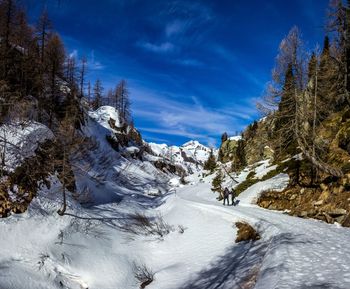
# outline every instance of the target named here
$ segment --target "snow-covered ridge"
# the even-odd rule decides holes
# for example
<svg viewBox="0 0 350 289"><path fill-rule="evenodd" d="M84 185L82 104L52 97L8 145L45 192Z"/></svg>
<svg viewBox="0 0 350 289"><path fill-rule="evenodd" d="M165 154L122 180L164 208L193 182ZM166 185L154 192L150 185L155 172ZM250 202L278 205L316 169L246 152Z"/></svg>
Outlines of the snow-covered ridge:
<svg viewBox="0 0 350 289"><path fill-rule="evenodd" d="M212 149L194 140L191 140L180 146L168 146L167 144L163 144L149 143L150 147L156 156L166 159L175 164L185 167L188 171L193 172L201 170L204 163L208 158ZM213 150L213 153L216 154L216 150Z"/></svg>
<svg viewBox="0 0 350 289"><path fill-rule="evenodd" d="M195 140L191 140L180 146L169 146L166 144L160 144L143 142L144 146L149 146L152 152L144 153L144 158L149 161L162 161L180 167L189 174L196 172L201 170L204 163L210 155L211 149ZM89 113L90 118L94 120L101 126L108 131L104 133L119 133L119 129L123 125L118 112L114 107L107 106L103 106L95 111ZM130 144L119 149L122 151L139 151L144 149L135 147L135 144ZM213 154L216 154L215 149Z"/></svg>

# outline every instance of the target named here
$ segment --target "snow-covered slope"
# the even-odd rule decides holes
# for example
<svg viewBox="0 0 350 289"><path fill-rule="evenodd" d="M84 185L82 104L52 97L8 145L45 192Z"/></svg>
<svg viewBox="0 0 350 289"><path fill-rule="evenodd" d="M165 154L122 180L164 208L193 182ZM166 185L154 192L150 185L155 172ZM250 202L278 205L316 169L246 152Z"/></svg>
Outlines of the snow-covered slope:
<svg viewBox="0 0 350 289"><path fill-rule="evenodd" d="M8 171L12 171L18 166L19 166L24 159L33 155L39 144L49 139L53 139L53 133L45 126L39 123L35 122L27 122L23 123L17 123L7 124L0 126L0 145L1 155L4 156L4 160L2 160L4 164L4 170Z"/></svg>
<svg viewBox="0 0 350 289"><path fill-rule="evenodd" d="M89 116L95 120L101 125L107 129L112 131L112 129L109 123L110 119L113 119L115 122L115 126L117 127L121 127L119 115L118 111L113 107L109 106L102 106L95 111L91 111L89 112Z"/></svg>
<svg viewBox="0 0 350 289"><path fill-rule="evenodd" d="M241 194L239 206L222 206L210 189L211 175L201 181L194 175L188 178L193 183L162 196L151 198L140 198L139 193L125 195L122 202L111 201L86 208L77 205L73 200L69 200L69 212L80 217L67 216L59 217L55 212L60 203L59 195L60 185L53 177L51 191L43 190L31 205L29 211L21 215L15 215L0 222L0 265L1 271L0 288L13 289L39 289L70 288L108 289L112 288L135 289L141 285L135 276L141 266L145 265L153 275L154 279L147 288L154 289L227 289L252 288L259 289L282 288L294 289L311 288L327 288L348 289L350 285L349 263L350 265L350 230L312 220L300 219L256 207L250 203L262 189L283 188L286 179L283 175L257 184ZM141 212L151 217L152 222L162 216L162 222L168 225L168 234L160 235L133 233L133 212ZM257 227L262 239L254 243L235 243L236 230L231 224L243 220ZM100 194L106 193L101 189Z"/></svg>

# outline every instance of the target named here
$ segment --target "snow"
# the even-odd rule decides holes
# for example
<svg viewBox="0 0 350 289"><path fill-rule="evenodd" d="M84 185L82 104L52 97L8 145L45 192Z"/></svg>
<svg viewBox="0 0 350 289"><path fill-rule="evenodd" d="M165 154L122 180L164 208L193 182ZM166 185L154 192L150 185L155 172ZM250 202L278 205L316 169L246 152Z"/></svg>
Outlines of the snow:
<svg viewBox="0 0 350 289"><path fill-rule="evenodd" d="M242 136L238 135L240 136L232 136L228 138L230 141L238 141L242 139Z"/></svg>
<svg viewBox="0 0 350 289"><path fill-rule="evenodd" d="M262 209L249 203L263 189L283 188L287 177L281 174L270 180L256 184L241 194L239 206L224 206L216 200L216 195L210 191L210 182L199 183L197 176L191 176L191 181L196 184L176 189L176 193L153 199L142 200L129 196L127 201L120 203L108 203L90 208L84 208L70 204L71 212L87 217L107 218L105 222L93 221L88 222L67 216L61 217L54 213L60 201L44 191L32 204L29 211L21 215L15 215L0 222L1 235L0 240L1 249L0 262L3 274L0 280L0 288L12 289L57 288L60 281L68 288L120 288L129 289L138 287L133 275L132 266L133 262L144 263L155 272L155 281L149 285L149 289L172 288L243 288L246 278L253 274L257 274L256 288L350 288L350 247L349 242L350 230L312 220L301 219ZM149 215L162 214L166 222L173 226L173 230L161 240L148 236L133 236L118 229L116 218L124 217L142 207L151 209L156 203L155 199L162 203L148 212ZM236 232L232 226L234 221L245 220L256 226L262 235L262 239L254 243L234 244ZM178 225L184 227L184 232L180 233Z"/></svg>
<svg viewBox="0 0 350 289"><path fill-rule="evenodd" d="M125 150L127 153L132 154L138 153L140 150L138 147L132 146L128 146L130 147L126 147Z"/></svg>
<svg viewBox="0 0 350 289"><path fill-rule="evenodd" d="M265 160L260 162L259 162L257 167L255 168L254 173L255 171L255 176L253 177L260 179L265 176L265 175L271 171L275 170L277 167L277 165L270 165L270 160Z"/></svg>
<svg viewBox="0 0 350 289"><path fill-rule="evenodd" d="M115 121L115 126L117 127L121 127L118 111L113 107L109 106L101 106L101 107L96 110L97 111L89 112L89 116L94 119L100 124L104 127L108 129L112 129L111 128L109 124L109 120L112 119Z"/></svg>
<svg viewBox="0 0 350 289"><path fill-rule="evenodd" d="M261 193L268 190L275 191L279 192L284 190L287 186L289 182L289 176L286 174L279 174L274 177L265 181L259 182L248 188L247 190L240 194L239 198L241 203L247 205L254 204Z"/></svg>
<svg viewBox="0 0 350 289"><path fill-rule="evenodd" d="M177 177L170 179L169 182L170 186L175 187L179 187L180 185L180 179Z"/></svg>
<svg viewBox="0 0 350 289"><path fill-rule="evenodd" d="M54 182L50 193L44 189L31 205L29 211L21 215L14 215L0 222L1 235L0 240L0 263L2 270L0 281L0 288L15 289L59 288L59 281L67 288L97 288L101 289L118 288L129 289L139 287L133 275L133 262L144 263L155 272L155 280L147 287L151 289L183 288L187 289L214 288L243 288L248 278L256 275L257 280L254 289L277 288L350 288L350 257L349 230L317 221L295 218L276 212L264 210L250 203L264 189L282 189L287 181L287 176L282 174L269 180L255 184L239 196L240 202L238 206L224 206L216 200L216 195L210 191L210 176L200 183L197 175L192 175L189 179L194 185L175 187L176 191L158 198L141 199L129 194L122 203L110 202L85 209L70 202L70 212L86 217L105 218L105 221L83 221L69 216L59 217L55 212L60 203L59 194L54 194L59 188L59 181ZM173 230L161 240L150 236L136 236L120 230L118 219L127 217L130 213L146 209L148 216L161 214L166 222L173 226ZM233 223L240 220L247 221L257 227L263 238L255 243L234 244L236 231L233 227ZM178 182L174 179L171 183L176 186ZM181 234L178 225L185 229Z"/></svg>
<svg viewBox="0 0 350 289"><path fill-rule="evenodd" d="M217 195L211 191L211 182L213 175L201 178L201 171L186 178L190 185L180 185L180 178L163 174L149 162L126 158L112 149L105 137L109 131L108 118L113 111L108 108L91 114L92 119L88 120L83 130L86 135L94 137L98 143L76 165L82 167L89 165L89 171L74 171L76 177L79 197L86 197L90 205L81 205L68 194L68 212L81 218L70 215L60 217L56 212L61 205L61 183L52 175L50 189L43 187L31 204L27 212L0 220L0 288L13 289L45 289L70 288L109 289L113 288L134 289L140 287L133 273L133 263L144 264L154 271L154 280L146 289L230 289L248 288L248 281L256 280L255 289L283 288L287 289L324 288L350 289L350 230L318 221L298 218L260 208L254 202L263 190L283 190L289 182L288 175L280 174L270 179L258 182L240 194L238 206L224 206L216 200ZM131 234L134 212L145 214L152 221L162 218L170 227L169 234L163 236L138 234ZM48 129L37 124L32 124L9 137L31 155L35 147L30 145L51 135ZM256 242L235 243L236 230L234 223L238 221L246 221L257 228L262 238ZM241 182L245 180L250 171L254 171L259 179L275 168L267 160L246 168L234 178ZM189 142L181 148L198 157L195 153L207 151L199 143ZM165 145L152 145L162 154L170 148ZM227 178L225 182L229 186L231 181Z"/></svg>
<svg viewBox="0 0 350 289"><path fill-rule="evenodd" d="M5 165L4 169L8 171L12 171L21 164L24 159L34 155L35 151L40 143L53 138L53 133L45 126L39 123L35 122L28 122L24 123L15 123L7 124L0 126L0 143L1 151L4 152L5 150Z"/></svg>

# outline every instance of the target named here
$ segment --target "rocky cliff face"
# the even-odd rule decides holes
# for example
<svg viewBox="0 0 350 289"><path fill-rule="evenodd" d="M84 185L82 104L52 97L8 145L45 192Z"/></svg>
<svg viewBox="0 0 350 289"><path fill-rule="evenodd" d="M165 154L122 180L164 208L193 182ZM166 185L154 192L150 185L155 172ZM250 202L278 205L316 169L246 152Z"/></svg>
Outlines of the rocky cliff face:
<svg viewBox="0 0 350 289"><path fill-rule="evenodd" d="M222 139L222 142L219 151L219 160L223 162L235 161L235 157L237 154L237 150L240 141L243 145L245 159L247 164L250 165L259 161L266 159L273 159L273 151L270 146L269 139L269 131L268 122L266 118L259 121L252 124L248 126L241 136L235 136Z"/></svg>
<svg viewBox="0 0 350 289"><path fill-rule="evenodd" d="M265 159L273 159L274 150L271 148L269 132L269 122L268 118L264 118L259 121L255 122L246 129L243 134L243 137L245 141L245 148L246 160L249 165Z"/></svg>
<svg viewBox="0 0 350 289"><path fill-rule="evenodd" d="M340 171L342 176L333 176L319 168L317 170L317 178L311 180L310 173L313 169L312 164L301 156L300 161L295 161L291 160L284 164L289 175L292 181L287 189L281 193L271 192L265 192L259 199L258 204L265 208L277 210L286 210L289 214L305 218L315 218L329 223L333 223L337 222L343 226L350 227L350 143L350 109L344 109L344 110L333 114L323 121L321 125L317 128L317 143L322 143L323 145L319 158L321 162Z"/></svg>

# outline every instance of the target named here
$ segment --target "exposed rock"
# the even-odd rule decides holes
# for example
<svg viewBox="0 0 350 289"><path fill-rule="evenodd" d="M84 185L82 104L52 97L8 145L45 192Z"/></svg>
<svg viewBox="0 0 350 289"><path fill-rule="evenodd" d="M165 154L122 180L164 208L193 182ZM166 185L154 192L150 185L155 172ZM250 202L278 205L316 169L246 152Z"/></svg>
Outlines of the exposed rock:
<svg viewBox="0 0 350 289"><path fill-rule="evenodd" d="M342 224L344 221L346 217L346 215L341 215L343 216L336 217L335 220L337 223Z"/></svg>
<svg viewBox="0 0 350 289"><path fill-rule="evenodd" d="M319 206L323 205L324 202L325 201L321 199L321 200L314 202L313 203L314 206Z"/></svg>
<svg viewBox="0 0 350 289"><path fill-rule="evenodd" d="M219 152L219 160L223 162L227 162L233 159L233 155L234 156L238 146L238 140L234 139L227 139L221 144Z"/></svg>
<svg viewBox="0 0 350 289"><path fill-rule="evenodd" d="M308 216L308 212L306 211L302 211L299 213L299 217L303 218L307 218Z"/></svg>
<svg viewBox="0 0 350 289"><path fill-rule="evenodd" d="M319 198L319 200L327 201L327 200L330 196L330 192L327 190L329 189L325 190L321 193L321 194Z"/></svg>
<svg viewBox="0 0 350 289"><path fill-rule="evenodd" d="M274 205L276 204L273 204L271 201L269 205L267 208L270 210L275 210L278 208Z"/></svg>
<svg viewBox="0 0 350 289"><path fill-rule="evenodd" d="M342 186L340 186L336 188L335 187L335 192L338 194L340 194L344 192L345 191L345 187L341 185Z"/></svg>
<svg viewBox="0 0 350 289"><path fill-rule="evenodd" d="M328 214L324 212L323 214L325 217L327 223L333 224L334 223L334 219Z"/></svg>
<svg viewBox="0 0 350 289"><path fill-rule="evenodd" d="M15 203L12 208L12 212L16 214L24 213L25 212L27 208L27 204L23 203Z"/></svg>
<svg viewBox="0 0 350 289"><path fill-rule="evenodd" d="M346 227L350 227L350 214L348 214L348 216L347 214L341 223L342 226Z"/></svg>
<svg viewBox="0 0 350 289"><path fill-rule="evenodd" d="M324 191L328 190L328 186L326 184L322 183L320 185L321 190Z"/></svg>
<svg viewBox="0 0 350 289"><path fill-rule="evenodd" d="M344 215L348 214L346 213L348 212L344 209L338 208L340 209L337 209L327 212L331 217L336 217Z"/></svg>
<svg viewBox="0 0 350 289"><path fill-rule="evenodd" d="M270 204L271 206L272 201L268 201L264 200L265 201L262 201L258 204L262 207L265 208L269 208Z"/></svg>

